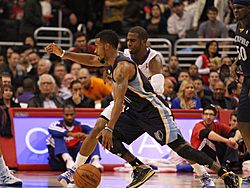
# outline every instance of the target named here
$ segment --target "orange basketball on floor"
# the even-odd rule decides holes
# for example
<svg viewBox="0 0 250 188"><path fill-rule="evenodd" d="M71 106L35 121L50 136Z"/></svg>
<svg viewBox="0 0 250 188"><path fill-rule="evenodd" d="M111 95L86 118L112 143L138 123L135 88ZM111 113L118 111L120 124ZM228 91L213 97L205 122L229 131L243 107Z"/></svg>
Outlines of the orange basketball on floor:
<svg viewBox="0 0 250 188"><path fill-rule="evenodd" d="M101 174L99 169L94 166L90 164L85 164L78 167L73 176L75 185L80 188L95 188L100 184L101 178Z"/></svg>

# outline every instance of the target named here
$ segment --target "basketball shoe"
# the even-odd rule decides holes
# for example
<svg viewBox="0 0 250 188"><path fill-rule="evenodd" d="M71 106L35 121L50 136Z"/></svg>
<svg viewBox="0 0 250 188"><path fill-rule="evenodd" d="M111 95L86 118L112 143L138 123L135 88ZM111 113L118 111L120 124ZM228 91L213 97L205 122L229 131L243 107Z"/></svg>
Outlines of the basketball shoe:
<svg viewBox="0 0 250 188"><path fill-rule="evenodd" d="M74 166L73 165L72 169L70 169L63 173L58 176L57 179L63 186L65 186L69 185L69 184L74 182L73 177L74 171L75 173L76 167Z"/></svg>
<svg viewBox="0 0 250 188"><path fill-rule="evenodd" d="M201 184L202 182L202 187L205 188L215 188L215 185L212 179L208 174L205 174L201 176L200 179Z"/></svg>
<svg viewBox="0 0 250 188"><path fill-rule="evenodd" d="M240 188L242 183L242 178L241 178L234 173L232 172L228 172L224 174L223 174L221 178L223 179L225 184L226 184L226 187L231 188Z"/></svg>
<svg viewBox="0 0 250 188"><path fill-rule="evenodd" d="M139 166L138 166L133 170L133 174L132 175L133 179L132 182L125 188L136 188L140 186L144 183L151 177L155 174L155 171L149 166L144 164Z"/></svg>
<svg viewBox="0 0 250 188"><path fill-rule="evenodd" d="M8 168L4 168L0 173L0 185L9 186L22 186L22 180L19 179L14 176L13 175Z"/></svg>

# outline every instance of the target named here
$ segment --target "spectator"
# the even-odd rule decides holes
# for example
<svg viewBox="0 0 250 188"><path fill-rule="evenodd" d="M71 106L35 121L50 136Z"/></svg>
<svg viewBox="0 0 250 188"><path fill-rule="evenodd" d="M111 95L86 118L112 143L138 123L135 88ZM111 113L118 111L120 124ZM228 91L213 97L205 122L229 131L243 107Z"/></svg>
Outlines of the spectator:
<svg viewBox="0 0 250 188"><path fill-rule="evenodd" d="M214 7L209 7L208 10L207 14L208 18L208 21L202 22L199 27L198 32L198 37L201 38L227 38L228 36L228 31L224 23L220 21L218 21L216 17L217 17L218 13L218 9Z"/></svg>
<svg viewBox="0 0 250 188"><path fill-rule="evenodd" d="M173 55L171 55L168 62L168 66L170 74L170 76L174 77L177 81L178 80L179 72L180 74L181 68L179 66L179 62L177 56Z"/></svg>
<svg viewBox="0 0 250 188"><path fill-rule="evenodd" d="M237 82L238 81L234 81L229 84L227 90L228 88L228 93L230 98L234 98L237 102L238 105L240 93L242 88L242 84Z"/></svg>
<svg viewBox="0 0 250 188"><path fill-rule="evenodd" d="M124 11L127 4L127 0L104 0L103 14L103 18L102 20L104 29L111 29L115 31L119 34L123 33L122 32L122 22L124 18Z"/></svg>
<svg viewBox="0 0 250 188"><path fill-rule="evenodd" d="M30 78L27 78L23 80L23 91L22 95L19 96L18 99L19 102L22 107L26 107L28 106L28 102L31 98L35 96L35 84L34 80Z"/></svg>
<svg viewBox="0 0 250 188"><path fill-rule="evenodd" d="M80 64L78 63L73 63L71 67L70 73L76 78L74 79L78 78L78 74L81 68L82 68Z"/></svg>
<svg viewBox="0 0 250 188"><path fill-rule="evenodd" d="M212 92L205 90L204 84L203 80L199 77L198 77L193 80L194 84L194 89L196 93L198 98L201 99L205 96L213 95L212 94Z"/></svg>
<svg viewBox="0 0 250 188"><path fill-rule="evenodd" d="M157 4L156 4L152 6L151 13L151 17L147 20L146 20L145 24L145 28L148 32L149 36L162 35L167 34L167 22L165 18L162 15L160 6Z"/></svg>
<svg viewBox="0 0 250 188"><path fill-rule="evenodd" d="M4 69L6 69L7 66L4 54L1 52L0 53L0 73L2 73Z"/></svg>
<svg viewBox="0 0 250 188"><path fill-rule="evenodd" d="M183 0L175 0L173 4L173 12L174 12L169 18L167 22L167 25L168 33L174 35L178 35L179 38L183 38L187 37L187 32L192 29L192 19L193 19L192 15L188 12L184 11L184 5L182 1Z"/></svg>
<svg viewBox="0 0 250 188"><path fill-rule="evenodd" d="M164 91L163 96L165 100L166 101L167 101L169 108L171 108L173 99L177 96L176 95L173 89L174 87L174 86L171 80L166 77L165 76L164 85Z"/></svg>
<svg viewBox="0 0 250 188"><path fill-rule="evenodd" d="M71 52L82 53L92 53L93 55L95 48L96 47L92 45L88 45L87 43L87 39L86 35L82 32L79 31L74 34L74 47L71 49L70 50Z"/></svg>
<svg viewBox="0 0 250 188"><path fill-rule="evenodd" d="M200 55L196 60L195 64L198 68L198 71L202 78L206 86L207 84L208 86L208 77L211 70L218 70L219 66L219 49L218 42L213 40L209 42L206 45L205 49L204 54Z"/></svg>
<svg viewBox="0 0 250 188"><path fill-rule="evenodd" d="M38 63L37 68L37 78L35 80L37 81L39 77L43 74L48 74L50 70L52 64L51 61L43 58L41 58Z"/></svg>
<svg viewBox="0 0 250 188"><path fill-rule="evenodd" d="M3 72L1 76L1 81L2 85L8 84L11 85L11 81L12 82L10 74L6 73L8 72Z"/></svg>
<svg viewBox="0 0 250 188"><path fill-rule="evenodd" d="M217 71L213 70L211 70L209 74L208 80L208 84L210 85L206 86L205 84L205 88L206 92L211 94L213 93L215 84L219 81L220 81L219 77L219 73Z"/></svg>
<svg viewBox="0 0 250 188"><path fill-rule="evenodd" d="M82 86L80 81L79 80L75 80L71 82L70 86L70 90L72 94L72 96L68 99L67 99L65 103L74 106L76 108L94 108L95 106L95 105L94 101L89 98L85 96L84 95L82 91Z"/></svg>
<svg viewBox="0 0 250 188"><path fill-rule="evenodd" d="M230 77L230 67L226 64L222 64L224 65L221 65L219 72L219 77L221 81L225 82L226 79Z"/></svg>
<svg viewBox="0 0 250 188"><path fill-rule="evenodd" d="M24 8L24 16L21 22L20 31L21 38L23 39L27 36L31 36L37 28L43 26L47 24L43 19L42 15L42 11L41 7L40 0L26 0Z"/></svg>
<svg viewBox="0 0 250 188"><path fill-rule="evenodd" d="M111 87L107 84L104 83L103 79L98 78L94 77L91 77L89 72L88 69L84 68L83 68L79 71L78 78L82 85L83 91L84 96L88 97L94 100L101 100L103 99L111 93Z"/></svg>
<svg viewBox="0 0 250 188"><path fill-rule="evenodd" d="M59 96L60 96L64 99L66 100L67 99L71 97L72 95L71 91L70 90L70 85L73 80L75 80L74 76L71 74L69 73L65 75L62 81L61 88L59 90Z"/></svg>
<svg viewBox="0 0 250 188"><path fill-rule="evenodd" d="M29 35L31 36L26 36L23 40L23 44L24 46L28 46L32 47L36 49L36 41L34 37L32 36L34 35Z"/></svg>
<svg viewBox="0 0 250 188"><path fill-rule="evenodd" d="M191 64L188 70L190 77L193 81L195 79L199 77L200 77L198 70L198 69L197 65L192 64L192 66Z"/></svg>
<svg viewBox="0 0 250 188"><path fill-rule="evenodd" d="M6 108L17 107L21 107L19 103L15 102L15 99L13 94L14 90L13 86L9 84L3 84L2 88L1 89L2 95L2 99L0 100L0 104L1 106L5 106Z"/></svg>
<svg viewBox="0 0 250 188"><path fill-rule="evenodd" d="M71 52L80 53L89 53L94 54L95 48L95 47L96 46L87 44L87 39L86 35L82 32L79 31L74 34L74 47L70 49ZM70 70L73 65L74 62L73 62L69 60L64 60L65 63L67 67L67 70ZM78 67L81 67L88 68L91 73L95 73L97 69L93 67L89 66L85 66L81 65L78 64Z"/></svg>
<svg viewBox="0 0 250 188"><path fill-rule="evenodd" d="M223 82L221 81L219 81L215 83L214 87L214 91L212 96L207 96L203 97L201 101L202 101L202 107L204 108L211 105L212 104L218 109L236 109L237 105L237 101L233 98L225 97L225 86Z"/></svg>
<svg viewBox="0 0 250 188"><path fill-rule="evenodd" d="M63 120L60 120L51 124L48 129L51 136L47 140L47 145L49 152L49 164L53 170L64 170L72 168L76 159L77 153L79 152L80 148L82 142L91 131L93 129L88 125L87 125L75 120L76 111L74 107L70 105L66 105L63 110ZM101 170L103 170L103 166L99 163L100 157L99 145L97 145L87 161L87 163L89 162L96 167Z"/></svg>
<svg viewBox="0 0 250 188"><path fill-rule="evenodd" d="M12 52L14 53L11 53L9 58L8 59L8 66L4 71L4 72L8 72L11 76L12 85L16 91L17 87L21 86L23 80L25 75L24 71L20 69L18 69L18 64L20 67L20 54L16 52Z"/></svg>
<svg viewBox="0 0 250 188"><path fill-rule="evenodd" d="M179 91L176 98L173 100L171 108L174 109L197 109L201 108L201 104L200 99L196 97L196 94L194 88L194 84L192 80L183 80L180 86Z"/></svg>
<svg viewBox="0 0 250 188"><path fill-rule="evenodd" d="M193 27L195 30L197 29L199 24L203 22L208 20L207 11L208 13L208 8L213 6L216 7L219 12L217 13L218 19L219 21L223 22L224 20L225 13L227 10L227 1L221 0L214 1L208 0L197 0L197 5L195 11L193 22Z"/></svg>
<svg viewBox="0 0 250 188"><path fill-rule="evenodd" d="M204 120L200 122L195 125L192 131L191 140L191 145L195 148L200 150L204 152L216 161L217 159L222 166L226 167L227 161L234 162L238 162L239 158L237 149L238 147L237 141L242 137L239 131L231 128L227 125L215 121L216 115L217 113L216 108L210 105L204 108L202 114L202 118Z"/></svg>
<svg viewBox="0 0 250 188"><path fill-rule="evenodd" d="M38 81L38 85L40 92L40 93L31 98L28 103L28 107L45 108L58 108L63 107L63 99L55 94L55 89L56 87L55 80L51 75L47 74L44 74L40 76Z"/></svg>
<svg viewBox="0 0 250 188"><path fill-rule="evenodd" d="M63 80L65 75L67 74L67 72L66 67L63 63L59 62L54 65L53 76L57 77L60 81L61 84Z"/></svg>

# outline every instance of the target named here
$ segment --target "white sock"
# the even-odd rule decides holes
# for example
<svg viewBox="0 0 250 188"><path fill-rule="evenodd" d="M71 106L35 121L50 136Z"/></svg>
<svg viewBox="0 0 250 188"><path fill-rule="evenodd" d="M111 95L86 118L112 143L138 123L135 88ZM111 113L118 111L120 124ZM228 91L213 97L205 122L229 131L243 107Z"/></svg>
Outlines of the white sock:
<svg viewBox="0 0 250 188"><path fill-rule="evenodd" d="M209 175L206 170L205 167L196 163L197 164L192 164L192 166L194 170L195 173L199 176L201 176L205 174Z"/></svg>
<svg viewBox="0 0 250 188"><path fill-rule="evenodd" d="M0 159L0 171L1 171L6 168L7 168L7 167L4 160L3 156L1 154Z"/></svg>
<svg viewBox="0 0 250 188"><path fill-rule="evenodd" d="M75 167L77 168L82 165L87 161L88 157L89 156L84 156L82 155L78 152L75 163Z"/></svg>
<svg viewBox="0 0 250 188"><path fill-rule="evenodd" d="M100 157L98 155L94 155L91 159L91 161L95 161L96 160L100 161Z"/></svg>
<svg viewBox="0 0 250 188"><path fill-rule="evenodd" d="M70 157L69 153L64 153L63 152L62 157L65 163L67 160L71 160L69 159L73 160L71 156Z"/></svg>

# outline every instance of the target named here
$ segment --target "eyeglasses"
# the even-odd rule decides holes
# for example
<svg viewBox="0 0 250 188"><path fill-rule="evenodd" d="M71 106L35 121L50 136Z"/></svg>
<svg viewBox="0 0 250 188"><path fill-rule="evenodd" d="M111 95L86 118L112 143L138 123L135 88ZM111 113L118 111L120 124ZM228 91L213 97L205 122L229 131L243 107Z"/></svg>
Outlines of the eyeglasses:
<svg viewBox="0 0 250 188"><path fill-rule="evenodd" d="M82 76L84 77L79 77L79 79L87 79L87 76Z"/></svg>
<svg viewBox="0 0 250 188"><path fill-rule="evenodd" d="M83 89L81 88L73 88L74 91L81 91Z"/></svg>
<svg viewBox="0 0 250 188"><path fill-rule="evenodd" d="M53 83L51 82L42 82L41 85L51 85Z"/></svg>

